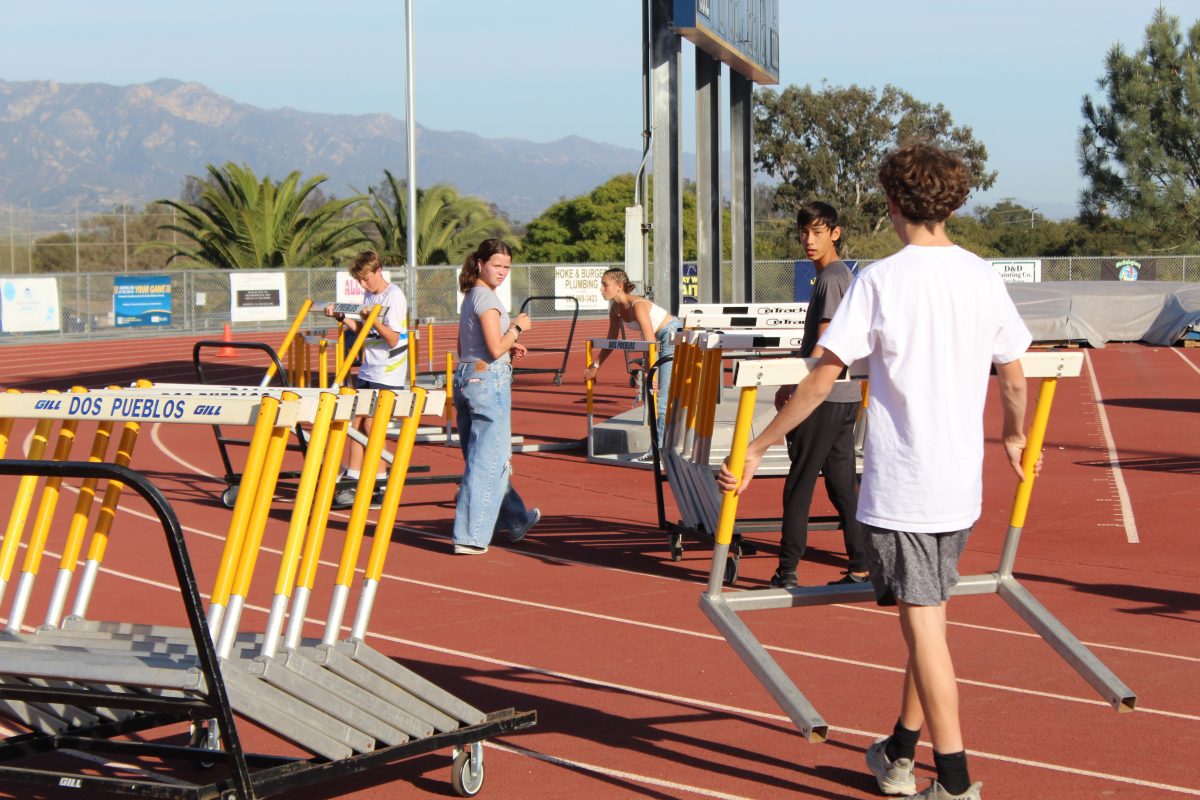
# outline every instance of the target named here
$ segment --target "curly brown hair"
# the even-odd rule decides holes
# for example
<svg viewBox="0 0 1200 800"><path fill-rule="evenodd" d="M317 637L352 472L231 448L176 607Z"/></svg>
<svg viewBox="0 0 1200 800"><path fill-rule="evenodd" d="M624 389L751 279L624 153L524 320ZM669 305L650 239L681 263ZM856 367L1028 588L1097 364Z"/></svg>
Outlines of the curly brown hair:
<svg viewBox="0 0 1200 800"><path fill-rule="evenodd" d="M915 141L904 144L884 157L878 172L878 179L889 199L895 203L905 218L914 223L930 224L944 221L966 201L971 187L970 175L964 162L957 154L926 141Z"/></svg>

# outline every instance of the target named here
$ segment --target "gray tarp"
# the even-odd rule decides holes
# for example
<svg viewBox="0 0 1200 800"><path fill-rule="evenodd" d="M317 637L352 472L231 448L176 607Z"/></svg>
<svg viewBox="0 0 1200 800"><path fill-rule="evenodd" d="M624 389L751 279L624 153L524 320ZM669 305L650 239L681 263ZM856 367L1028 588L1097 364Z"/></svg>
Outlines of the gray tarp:
<svg viewBox="0 0 1200 800"><path fill-rule="evenodd" d="M1158 281L1131 282L1109 281L1075 281L1071 282L1008 283L1010 295L1036 341L1085 341L1093 347L1102 347L1106 341L1139 341L1160 345L1174 345L1193 325L1200 330L1200 284Z"/></svg>

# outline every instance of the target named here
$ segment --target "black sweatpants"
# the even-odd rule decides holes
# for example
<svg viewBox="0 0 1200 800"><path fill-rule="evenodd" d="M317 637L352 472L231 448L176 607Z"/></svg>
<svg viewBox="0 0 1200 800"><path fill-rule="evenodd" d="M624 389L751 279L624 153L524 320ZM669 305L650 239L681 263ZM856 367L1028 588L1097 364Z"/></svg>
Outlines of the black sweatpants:
<svg viewBox="0 0 1200 800"><path fill-rule="evenodd" d="M828 495L839 515L851 572L864 572L868 570L861 525L856 518L857 506L857 485L854 442L854 426L861 404L854 402L827 402L823 403L789 435L792 463L783 489L783 518L779 568L785 572L794 571L806 548L811 503L818 475L823 474Z"/></svg>

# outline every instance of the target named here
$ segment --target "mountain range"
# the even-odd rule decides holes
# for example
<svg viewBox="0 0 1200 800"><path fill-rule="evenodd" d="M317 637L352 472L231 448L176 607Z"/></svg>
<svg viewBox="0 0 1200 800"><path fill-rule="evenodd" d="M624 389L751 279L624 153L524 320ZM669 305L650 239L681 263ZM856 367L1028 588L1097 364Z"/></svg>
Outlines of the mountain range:
<svg viewBox="0 0 1200 800"><path fill-rule="evenodd" d="M344 197L381 183L385 167L400 179L406 174L405 124L389 114L343 115L303 112L288 108L268 110L236 102L198 83L165 79L127 86L0 80L0 205L49 210L107 210L117 203L139 207L153 200L179 197L187 175L205 176L207 164L245 163L260 175L279 179L296 169L306 178L322 173L330 179L320 187L325 194ZM437 131L417 125L417 176L420 187L449 182L462 194L482 196L517 221L528 221L557 200L587 193L616 174L637 170L641 152L572 136L545 143L510 138L490 139L462 131Z"/></svg>

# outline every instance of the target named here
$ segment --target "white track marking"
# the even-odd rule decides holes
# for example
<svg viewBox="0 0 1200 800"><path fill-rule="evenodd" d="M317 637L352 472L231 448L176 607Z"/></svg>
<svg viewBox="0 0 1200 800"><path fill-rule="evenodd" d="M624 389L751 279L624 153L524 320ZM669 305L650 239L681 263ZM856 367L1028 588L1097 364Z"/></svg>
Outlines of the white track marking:
<svg viewBox="0 0 1200 800"><path fill-rule="evenodd" d="M194 473L201 476L213 478L219 477L192 464L176 454L165 445L162 440L160 434L160 429L164 423L156 422L151 428L151 439L161 452L169 458Z"/></svg>
<svg viewBox="0 0 1200 800"><path fill-rule="evenodd" d="M1115 488L1120 506L1122 521L1129 543L1139 543L1138 529L1135 522L1127 488L1124 480L1116 447L1112 436L1095 370L1088 350L1084 350L1084 357L1088 367L1088 374L1094 396L1096 408L1108 455Z"/></svg>
<svg viewBox="0 0 1200 800"><path fill-rule="evenodd" d="M385 635L369 634L369 637L511 669L520 670L581 684L623 692L680 705L689 705L730 714L791 724L790 718L781 714L741 708L700 699L641 689L617 683L592 679L574 674L542 669L532 666L402 639ZM990 753L985 751L968 750L971 755L979 758L1064 773L1196 796L1200 796L1200 789L1146 781L1119 775L1079 769L1072 767ZM861 737L873 742L885 733L830 726L830 731ZM921 745L932 748L931 742L921 741ZM264 613L266 609L256 608Z"/></svg>
<svg viewBox="0 0 1200 800"><path fill-rule="evenodd" d="M540 668L378 633L371 633L368 637L424 650L567 680L576 683L614 689L641 696L708 708L734 714L774 720L788 724L788 718L782 715L725 705L699 699L667 694ZM1200 790L1139 780L1127 777L976 751L971 751L974 756L1020 765L1182 794L1200 796ZM462 590L456 587L442 586L384 574L389 579L426 586L437 586L443 589L533 607L603 619L617 623L647 627L707 639L721 638L713 635L614 617ZM149 579L102 567L105 573L176 593L179 589L173 584ZM1020 693L1104 705L1100 702L1007 688ZM874 739L881 734L834 727L830 729L842 733ZM1155 713L1167 716L1195 720L1195 716L1139 709L1137 713ZM814 657L873 668L880 668L876 665L816 655ZM268 609L248 604L245 608L265 615ZM196 529L188 529L209 538L220 539L218 535ZM150 515L122 508L125 513L151 519ZM809 655L801 651L772 648L778 651ZM323 620L306 618L307 623L322 625ZM647 781L659 780L647 777Z"/></svg>
<svg viewBox="0 0 1200 800"><path fill-rule="evenodd" d="M1184 356L1181 350L1177 348L1170 348L1170 351L1177 355L1178 357L1194 371L1200 374L1200 368L1188 358Z"/></svg>
<svg viewBox="0 0 1200 800"><path fill-rule="evenodd" d="M1086 647L1200 663L1200 657L1193 657L1180 654L1134 648L1104 643L1084 642ZM158 427L162 423L156 423L152 431L154 441L166 456L200 475L211 477L215 476L190 464L164 445L158 435ZM981 630L1022 637L1041 638L1037 633L950 621L949 626ZM895 616L894 612L854 605L836 604L842 608L862 613L874 613ZM595 566L587 562L564 558L542 556L557 563L585 566ZM422 585L434 585L385 573L385 577L404 582ZM428 531L396 525L394 529L421 535L429 535ZM185 526L184 530L213 538L224 538L209 532ZM606 570L631 574L643 574L632 570L627 570L617 567L599 567ZM435 587L446 591L463 592L468 591L440 585ZM525 602L509 598L499 598L507 602ZM661 576L646 576L666 580L677 580ZM566 609L551 607L569 613L576 613ZM157 519L144 514L147 519ZM128 511L135 514L139 512Z"/></svg>
<svg viewBox="0 0 1200 800"><path fill-rule="evenodd" d="M501 595L494 595L450 585L428 582L384 572L383 577L392 581L433 589L531 608L535 608L610 622L614 624L648 628L684 636L718 640L723 638L719 634L695 631L612 615L527 600L521 600ZM991 688L1000 691L1032 694L1036 696L1067 700L1067 702L1097 705L1108 705L1104 700L1067 696L1052 693L1036 692L1021 688L959 678L961 684ZM870 669L882 669L888 672L901 672L899 667L886 667L874 663L850 660L803 650L797 650L767 644L767 649L785 654L843 663ZM1101 648L1118 652L1192 662L1200 662L1200 658L1157 651L1132 648L1115 644L1083 642L1089 648ZM1006 628L969 624L965 622L947 622L952 625L1021 637L1040 638L1037 633L1010 630ZM1139 705L1138 714L1152 714L1183 718L1187 720L1200 720L1200 716L1177 712L1143 708ZM224 541L227 536L187 525L180 525L185 532L216 541ZM173 584L166 584L135 576L117 572L102 567L102 571L158 587L171 588ZM158 518L148 513L121 507L120 512L156 523ZM839 604L839 608L851 609L859 612L895 615L885 610ZM427 534L427 531L396 525L396 529L416 534ZM279 555L278 549L264 546L261 552ZM319 563L337 570L337 564L322 559ZM581 566L591 566L583 561L571 561ZM624 572L614 567L603 567L610 570ZM79 490L69 486L72 492Z"/></svg>
<svg viewBox="0 0 1200 800"><path fill-rule="evenodd" d="M548 755L524 748L485 741L484 746L493 749L515 755L527 757L547 763L585 772L589 772L651 786L681 791L704 797L717 798L721 800L753 800L745 797L640 775L573 760Z"/></svg>
<svg viewBox="0 0 1200 800"><path fill-rule="evenodd" d="M439 584L400 577L385 572L383 577L397 582L466 595L487 600L593 619L616 624L648 629L686 637L714 641L723 641L723 637L715 634L557 606L531 601L521 600ZM1031 697L1088 705L1107 707L1108 703L1098 699L1079 697L963 678L959 676L958 682L962 685ZM902 668L773 645L764 645L766 650L779 654L872 670L901 673ZM171 584L103 567L101 572L142 584L175 591L176 587ZM1136 713L1200 722L1200 715L1139 707ZM380 634L369 634L388 641L409 642ZM263 546L260 551L278 555L280 550ZM324 624L323 620L305 618L318 626ZM332 562L321 561L324 566L336 567ZM216 539L220 537L204 532L206 536ZM58 555L47 550L49 556L54 557Z"/></svg>

